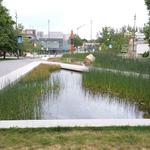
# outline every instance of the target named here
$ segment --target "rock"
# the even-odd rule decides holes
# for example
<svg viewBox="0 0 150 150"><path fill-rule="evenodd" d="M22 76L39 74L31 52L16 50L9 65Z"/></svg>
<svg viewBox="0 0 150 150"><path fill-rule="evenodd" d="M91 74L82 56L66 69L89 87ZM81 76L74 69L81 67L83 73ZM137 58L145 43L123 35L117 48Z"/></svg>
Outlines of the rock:
<svg viewBox="0 0 150 150"><path fill-rule="evenodd" d="M95 61L95 57L91 54L90 54L87 56L86 57L84 61L85 66L86 65L90 65L91 63Z"/></svg>

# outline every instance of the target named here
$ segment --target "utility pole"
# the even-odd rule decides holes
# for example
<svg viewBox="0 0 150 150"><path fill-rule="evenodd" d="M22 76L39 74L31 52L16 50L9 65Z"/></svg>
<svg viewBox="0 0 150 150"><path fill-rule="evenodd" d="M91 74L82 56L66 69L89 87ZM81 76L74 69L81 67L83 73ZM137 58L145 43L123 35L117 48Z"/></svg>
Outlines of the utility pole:
<svg viewBox="0 0 150 150"><path fill-rule="evenodd" d="M19 55L18 42L18 18L17 11L15 12L16 24L16 34L17 38L16 36L17 42L17 57L19 60Z"/></svg>
<svg viewBox="0 0 150 150"><path fill-rule="evenodd" d="M91 43L91 51L93 48L93 43L92 38L92 34L93 30L92 32L93 28L93 21L92 20L90 21L91 25L91 31L90 35Z"/></svg>
<svg viewBox="0 0 150 150"><path fill-rule="evenodd" d="M50 20L48 18L48 38L50 38Z"/></svg>
<svg viewBox="0 0 150 150"><path fill-rule="evenodd" d="M134 16L134 23L133 36L133 51L134 57L136 57L136 53L135 44L135 38L136 26L136 13Z"/></svg>

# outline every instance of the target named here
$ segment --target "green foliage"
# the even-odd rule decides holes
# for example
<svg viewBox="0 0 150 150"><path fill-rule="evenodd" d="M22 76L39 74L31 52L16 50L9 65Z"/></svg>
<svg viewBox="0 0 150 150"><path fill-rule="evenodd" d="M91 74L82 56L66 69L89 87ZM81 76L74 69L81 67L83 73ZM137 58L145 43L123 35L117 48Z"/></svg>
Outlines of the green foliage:
<svg viewBox="0 0 150 150"><path fill-rule="evenodd" d="M83 74L83 84L87 89L92 90L95 92L104 92L121 97L123 97L126 99L137 102L141 107L140 109L144 109L144 112L146 109L146 115L147 113L149 117L150 115L150 100L149 102L150 94L149 90L150 88L150 79L144 79L140 76L136 77L132 75L128 76L126 76L118 72L114 73L107 71L109 72L92 70L91 71Z"/></svg>
<svg viewBox="0 0 150 150"><path fill-rule="evenodd" d="M35 47L34 45L33 47L33 51L31 51L39 54L41 52L42 44L39 42L38 41L34 42Z"/></svg>
<svg viewBox="0 0 150 150"><path fill-rule="evenodd" d="M101 45L101 49L104 50L108 50L108 46L106 46L103 42Z"/></svg>
<svg viewBox="0 0 150 150"><path fill-rule="evenodd" d="M149 56L149 52L145 52L141 55L144 57L148 57Z"/></svg>
<svg viewBox="0 0 150 150"><path fill-rule="evenodd" d="M76 47L84 45L83 44L83 42L81 38L77 35L75 35L74 38L74 46Z"/></svg>
<svg viewBox="0 0 150 150"><path fill-rule="evenodd" d="M23 34L23 43L18 45L21 52L21 53L26 52L32 52L33 46L33 44L28 37L27 39Z"/></svg>
<svg viewBox="0 0 150 150"><path fill-rule="evenodd" d="M41 115L40 108L42 98L41 97L42 95L50 90L51 90L59 92L59 82L55 81L54 81L53 85L51 84L50 77L50 73L52 72L60 69L60 67L55 65L55 66L41 64L36 68L32 71L27 74L26 76L16 83L12 84L9 86L0 91L0 120L12 120L17 119L15 120L26 119L41 119Z"/></svg>
<svg viewBox="0 0 150 150"><path fill-rule="evenodd" d="M0 2L0 15L1 13L0 18L0 50L14 52L16 48L17 43L16 38L16 33L13 27L14 23L15 23L9 15L8 11Z"/></svg>
<svg viewBox="0 0 150 150"><path fill-rule="evenodd" d="M95 63L94 61L94 66L98 67L114 69L119 70L125 71L129 71L141 73L150 74L150 60L148 59L145 61L138 59L131 59L123 58L119 56L115 55L117 54L115 53L110 50L109 51L107 50L108 51L103 51L99 53L95 53L94 55L96 58Z"/></svg>
<svg viewBox="0 0 150 150"><path fill-rule="evenodd" d="M130 36L125 33L130 31L128 30L131 30L129 26L127 27L125 26L121 28L120 31L116 30L116 32L114 29L110 27L106 27L102 28L102 32L99 33L99 37L97 38L96 42L100 43L101 45L102 50L106 50L109 49L109 45L112 44L112 50L117 52L121 52L122 48L123 45L127 45L129 40L129 38Z"/></svg>
<svg viewBox="0 0 150 150"><path fill-rule="evenodd" d="M145 4L147 5L147 8L150 12L150 0L145 0Z"/></svg>
<svg viewBox="0 0 150 150"><path fill-rule="evenodd" d="M148 25L145 25L144 29L144 33L146 37L147 38L145 38L148 42L150 46L150 37L149 39L150 35L150 18L149 21L147 24ZM149 12L149 16L150 14L150 0L145 0L145 4L147 5L147 8Z"/></svg>
<svg viewBox="0 0 150 150"><path fill-rule="evenodd" d="M145 38L148 42L150 47L150 20L149 23L148 22L146 26L145 24L144 30Z"/></svg>

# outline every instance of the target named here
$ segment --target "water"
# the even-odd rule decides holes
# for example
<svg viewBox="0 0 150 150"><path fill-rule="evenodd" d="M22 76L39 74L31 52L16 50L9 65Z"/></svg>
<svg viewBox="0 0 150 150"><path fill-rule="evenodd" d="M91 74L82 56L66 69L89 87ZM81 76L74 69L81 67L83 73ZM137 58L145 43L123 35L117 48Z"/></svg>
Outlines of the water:
<svg viewBox="0 0 150 150"><path fill-rule="evenodd" d="M62 70L59 72L53 73L51 77L52 81L59 80L60 84L60 90L50 92L44 95L42 98L40 106L41 119L104 119L102 118L108 119L106 118L113 119L118 119L123 118L127 119L138 118L143 118L144 116L144 112L140 111L138 108L138 106L128 101L107 95L95 94L93 96L92 92L86 91L82 86L82 74L74 72L66 71L67 70Z"/></svg>

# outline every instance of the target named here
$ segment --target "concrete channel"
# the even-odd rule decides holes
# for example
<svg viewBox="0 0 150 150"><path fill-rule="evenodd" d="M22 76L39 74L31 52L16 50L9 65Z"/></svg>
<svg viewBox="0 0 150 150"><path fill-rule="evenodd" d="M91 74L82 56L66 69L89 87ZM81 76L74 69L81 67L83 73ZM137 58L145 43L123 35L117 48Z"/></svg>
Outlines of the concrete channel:
<svg viewBox="0 0 150 150"><path fill-rule="evenodd" d="M41 128L60 127L96 127L115 126L150 126L150 119L71 119L67 120L20 120L0 121L0 128ZM51 64L60 65L62 69L64 69L76 71L80 72L84 71L88 71L88 67L84 66L68 64L61 63L55 62L48 62L43 60L41 61L36 61L29 64L23 67L9 73L8 74L1 77L0 78L0 90L7 86L13 82L14 82L26 74L34 68L38 66L40 64Z"/></svg>

